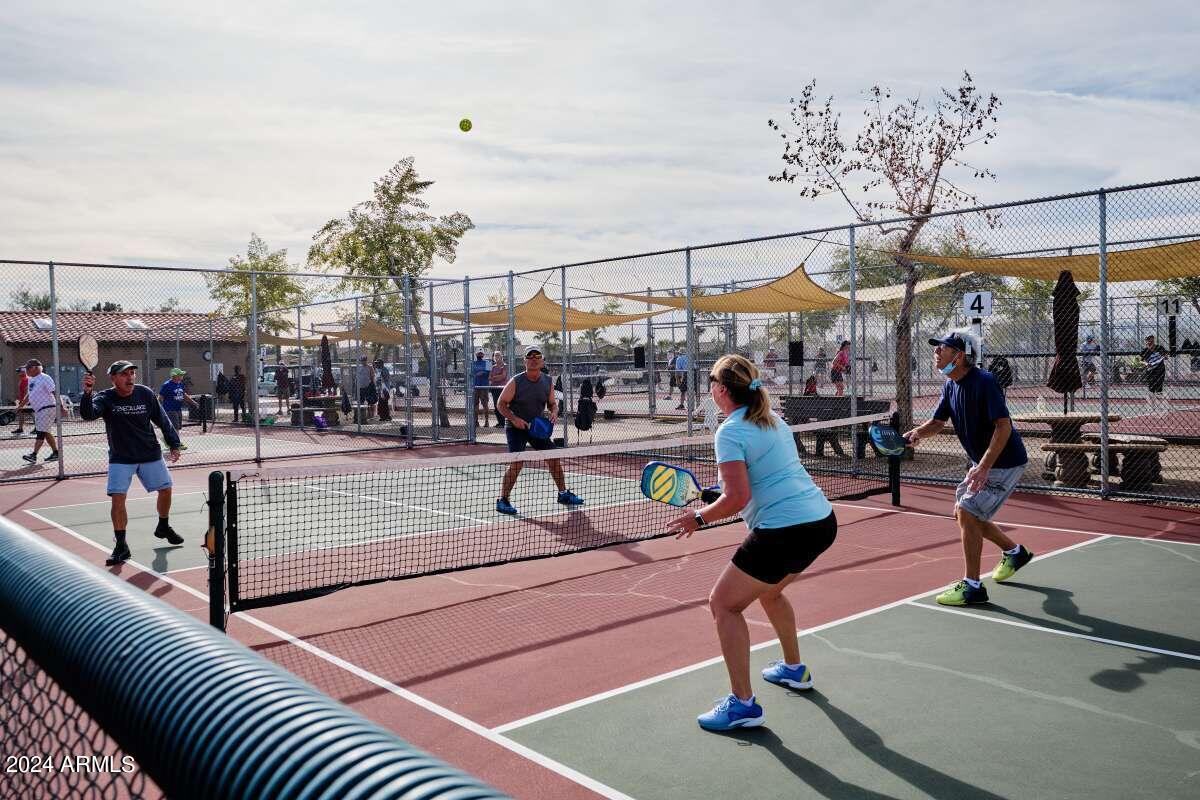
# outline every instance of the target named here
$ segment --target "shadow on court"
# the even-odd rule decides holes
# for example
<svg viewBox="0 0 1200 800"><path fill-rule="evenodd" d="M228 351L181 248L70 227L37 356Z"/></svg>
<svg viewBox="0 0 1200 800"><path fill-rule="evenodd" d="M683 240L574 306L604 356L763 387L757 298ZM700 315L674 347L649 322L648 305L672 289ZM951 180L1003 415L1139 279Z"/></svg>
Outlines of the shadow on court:
<svg viewBox="0 0 1200 800"><path fill-rule="evenodd" d="M1042 610L1053 619L1031 615L993 603L990 608L999 615L1024 622L1054 629L1193 655L1200 655L1200 641L1129 625L1084 613L1074 601L1075 593L1066 589L1012 581L1007 581L1005 587L1035 592L1043 595ZM1136 660L1126 662L1122 668L1101 670L1091 676L1092 682L1104 688L1120 692L1132 692L1145 684L1142 675L1157 674L1169 669L1200 670L1200 662L1171 655L1121 649L1125 653L1131 655Z"/></svg>
<svg viewBox="0 0 1200 800"><path fill-rule="evenodd" d="M823 713L852 746L870 761L909 784L927 797L960 800L1003 800L1002 796L965 782L890 748L876 731L837 706L818 690L814 689L803 693L789 692L789 696L803 698ZM894 796L877 792L841 779L824 768L795 752L767 727L743 729L724 734L732 738L762 747L773 756L794 775L825 798L890 798Z"/></svg>

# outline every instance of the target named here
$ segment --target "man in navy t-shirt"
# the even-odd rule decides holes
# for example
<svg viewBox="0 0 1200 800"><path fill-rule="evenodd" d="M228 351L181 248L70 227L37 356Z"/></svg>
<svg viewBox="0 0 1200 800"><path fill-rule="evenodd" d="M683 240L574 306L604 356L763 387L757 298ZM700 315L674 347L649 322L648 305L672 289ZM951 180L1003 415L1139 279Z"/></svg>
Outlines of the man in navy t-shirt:
<svg viewBox="0 0 1200 800"><path fill-rule="evenodd" d="M175 546L185 541L168 525L172 494L172 482L152 426L158 425L169 446L168 460L174 463L180 456L181 443L174 427L153 390L136 382L136 366L127 360L113 362L108 371L113 387L94 394L95 377L89 372L83 376L83 391L80 402L80 415L85 420L104 419L109 451L107 493L111 499L110 514L114 530L115 547L105 564L110 566L122 563L132 557L126 538L128 516L125 499L135 474L146 491L157 493L158 522L153 535Z"/></svg>
<svg viewBox="0 0 1200 800"><path fill-rule="evenodd" d="M977 368L973 363L979 352L977 337L965 331L954 331L939 339L931 339L935 365L947 378L940 401L932 419L904 434L911 445L938 434L947 420L952 420L955 432L972 465L956 490L955 516L959 523L965 559L965 578L936 598L938 603L957 606L988 602L988 595L980 580L980 563L983 538L993 542L1004 552L992 575L994 581L1005 581L1032 559L1032 553L1006 536L991 520L1019 482L1028 459L1021 436L1013 427L1003 392L991 373Z"/></svg>

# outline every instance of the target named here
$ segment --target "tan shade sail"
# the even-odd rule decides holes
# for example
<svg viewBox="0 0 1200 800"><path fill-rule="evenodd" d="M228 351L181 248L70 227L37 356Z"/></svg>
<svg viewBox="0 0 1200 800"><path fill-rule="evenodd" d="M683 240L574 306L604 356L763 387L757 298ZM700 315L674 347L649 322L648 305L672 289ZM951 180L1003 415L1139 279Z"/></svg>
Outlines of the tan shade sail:
<svg viewBox="0 0 1200 800"><path fill-rule="evenodd" d="M257 337L259 345L296 346L299 342L300 346L311 347L321 346L321 336L314 337L310 335L298 337L295 333L290 334L286 333L277 335L260 332ZM346 336L343 332L331 332L326 334L331 342Z"/></svg>
<svg viewBox="0 0 1200 800"><path fill-rule="evenodd" d="M1099 257L1097 253L1075 255L1024 257L954 257L923 255L910 257L914 262L940 265L958 271L970 271L1004 276L1056 281L1061 270L1069 270L1076 282L1099 282ZM1200 239L1184 242L1133 249L1109 251L1107 257L1107 279L1112 282L1165 279L1200 275Z"/></svg>
<svg viewBox="0 0 1200 800"><path fill-rule="evenodd" d="M547 297L542 289L532 298L514 307L515 329L524 331L547 332L561 331L563 327L563 306ZM566 312L566 330L573 331L594 329L635 322L665 312L660 310L635 314L606 314L582 311L567 307ZM495 311L471 311L470 319L472 326L507 326L509 318L508 308ZM436 316L446 319L463 322L466 315L457 313L435 312ZM636 301L645 302L645 297L632 296Z"/></svg>
<svg viewBox="0 0 1200 800"><path fill-rule="evenodd" d="M840 309L848 306L849 292L830 292L811 280L802 265L794 271L774 281L753 288L716 295L697 295L692 298L693 310L726 313L777 313ZM878 302L903 298L905 291L904 283L891 286L857 289L855 298L859 302ZM687 308L686 297L655 295L616 294L612 296L635 301L664 305L679 309ZM920 281L913 287L916 294L957 280L962 276L958 274Z"/></svg>
<svg viewBox="0 0 1200 800"><path fill-rule="evenodd" d="M393 328L371 319L366 319L361 321L362 339L378 344L393 345L404 345L404 331Z"/></svg>
<svg viewBox="0 0 1200 800"><path fill-rule="evenodd" d="M856 293L856 301L861 302L878 302L902 299L905 293L905 284L901 283L889 286L870 288L857 288ZM918 281L914 286L914 294L918 294L960 279L970 273L963 273ZM844 298L849 299L849 291L835 293Z"/></svg>
<svg viewBox="0 0 1200 800"><path fill-rule="evenodd" d="M695 311L722 313L781 313L843 308L848 303L846 299L821 287L809 278L802 264L790 273L773 281L753 288L713 295L693 295L692 306ZM655 295L615 294L611 296L639 302L649 302L678 309L687 308L687 299L683 297Z"/></svg>

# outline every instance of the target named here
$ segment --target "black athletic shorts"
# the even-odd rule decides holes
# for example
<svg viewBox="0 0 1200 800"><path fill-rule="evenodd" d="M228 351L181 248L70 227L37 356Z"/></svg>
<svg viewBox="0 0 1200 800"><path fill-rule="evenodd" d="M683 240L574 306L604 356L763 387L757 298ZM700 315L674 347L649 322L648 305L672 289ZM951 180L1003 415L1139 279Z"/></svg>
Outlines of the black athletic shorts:
<svg viewBox="0 0 1200 800"><path fill-rule="evenodd" d="M1163 392L1166 372L1165 366L1161 365L1148 369L1145 373L1148 391L1154 393L1159 393Z"/></svg>
<svg viewBox="0 0 1200 800"><path fill-rule="evenodd" d="M755 528L746 538L732 557L732 563L743 572L760 581L771 584L778 583L790 574L802 572L833 544L836 537L837 523L835 513L831 512L825 519L777 529Z"/></svg>

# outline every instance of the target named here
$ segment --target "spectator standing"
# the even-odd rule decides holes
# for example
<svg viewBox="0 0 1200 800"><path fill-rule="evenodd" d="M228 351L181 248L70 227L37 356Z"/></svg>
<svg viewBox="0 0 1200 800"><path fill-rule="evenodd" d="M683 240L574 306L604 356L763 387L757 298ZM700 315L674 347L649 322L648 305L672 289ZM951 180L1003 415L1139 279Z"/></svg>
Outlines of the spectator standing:
<svg viewBox="0 0 1200 800"><path fill-rule="evenodd" d="M838 352L835 356L831 365L830 372L830 381L834 384L837 396L844 396L844 377L845 373L850 372L850 344L849 340L843 340Z"/></svg>
<svg viewBox="0 0 1200 800"><path fill-rule="evenodd" d="M28 392L29 378L25 367L23 366L18 369L19 374L17 396L18 409L16 415L17 428L13 432L13 436L19 436L24 434L24 429L23 425L24 415L21 405L27 396Z"/></svg>
<svg viewBox="0 0 1200 800"><path fill-rule="evenodd" d="M186 374L185 370L175 367L170 370L169 379L160 386L159 395L162 407L171 423L177 433L182 430L183 423L182 416L182 407L185 402L190 406L198 407L198 403L186 393L183 380ZM180 443L180 449L186 449L186 445Z"/></svg>
<svg viewBox="0 0 1200 800"><path fill-rule="evenodd" d="M245 397L247 385L246 376L242 373L240 365L234 365L233 369L234 373L228 384L229 397L235 423L242 421L246 411L245 404Z"/></svg>
<svg viewBox="0 0 1200 800"><path fill-rule="evenodd" d="M484 351L481 349L476 351L474 360L471 365L472 386L474 399L473 404L476 428L480 426L480 408L483 412L483 427L490 427L488 418L489 408L491 364L486 360Z"/></svg>
<svg viewBox="0 0 1200 800"><path fill-rule="evenodd" d="M369 419L372 415L371 411L377 401L376 390L374 385L375 377L374 368L369 364L367 356L361 356L356 369L356 387L358 404L368 406L365 416Z"/></svg>
<svg viewBox="0 0 1200 800"><path fill-rule="evenodd" d="M49 375L43 372L41 363L36 359L30 359L25 366L28 377L27 395L18 403L17 414L26 404L33 409L35 441L32 453L22 455L22 459L30 463L36 463L38 453L44 440L48 442L51 450L45 461L58 461L59 453L56 439L51 431L57 418L59 407L59 400L54 381Z"/></svg>
<svg viewBox="0 0 1200 800"><path fill-rule="evenodd" d="M282 415L286 414L289 410L290 400L292 388L289 371L286 366L278 366L275 371L275 376L276 386L275 393L277 401L277 414Z"/></svg>
<svg viewBox="0 0 1200 800"><path fill-rule="evenodd" d="M1149 413L1164 416L1171 411L1169 403L1163 393L1166 375L1166 363L1167 351L1161 344L1157 344L1154 335L1147 335L1145 339L1146 346L1141 355L1141 359L1144 365L1144 375L1148 392L1147 399Z"/></svg>
<svg viewBox="0 0 1200 800"><path fill-rule="evenodd" d="M489 392L492 397L492 404L498 427L504 427L504 418L500 415L497 401L501 392L508 381L508 368L502 351L494 350L489 377Z"/></svg>
<svg viewBox="0 0 1200 800"><path fill-rule="evenodd" d="M674 369L675 383L680 392L680 401L675 410L684 410L686 406L686 402L688 389L688 376L690 365L690 361L687 353L680 353L676 356Z"/></svg>

